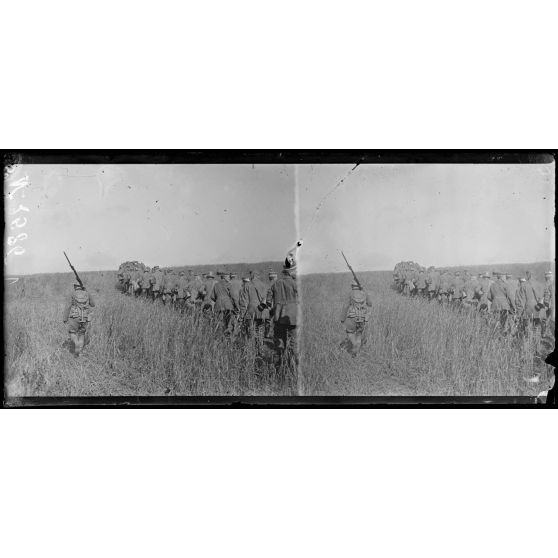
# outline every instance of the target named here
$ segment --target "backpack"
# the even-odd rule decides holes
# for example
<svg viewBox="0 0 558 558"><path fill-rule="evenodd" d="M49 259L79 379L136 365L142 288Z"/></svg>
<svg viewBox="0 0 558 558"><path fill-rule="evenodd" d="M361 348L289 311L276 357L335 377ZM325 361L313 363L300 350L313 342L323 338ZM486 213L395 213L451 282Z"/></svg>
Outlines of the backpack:
<svg viewBox="0 0 558 558"><path fill-rule="evenodd" d="M353 318L356 322L360 322L367 321L367 298L366 293L360 290L355 290L351 292L349 307L349 310L347 316L349 318Z"/></svg>
<svg viewBox="0 0 558 558"><path fill-rule="evenodd" d="M73 293L72 298L72 307L70 317L76 318L81 322L89 321L89 294L84 290L78 290Z"/></svg>

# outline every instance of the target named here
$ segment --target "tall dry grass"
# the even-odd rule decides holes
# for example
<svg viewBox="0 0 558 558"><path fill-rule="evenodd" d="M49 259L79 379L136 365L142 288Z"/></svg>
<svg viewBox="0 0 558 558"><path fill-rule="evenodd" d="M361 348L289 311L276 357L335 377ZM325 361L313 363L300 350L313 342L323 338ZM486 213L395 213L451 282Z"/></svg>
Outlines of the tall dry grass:
<svg viewBox="0 0 558 558"><path fill-rule="evenodd" d="M349 297L351 276L347 274L319 274L302 277L303 320L301 366L301 379L305 395L409 395L462 396L535 395L547 387L553 376L552 368L540 359L547 353L534 338L520 340L516 337L503 337L476 312L458 312L424 300L405 298L391 289L391 272L367 272L359 275L372 299L371 315L365 334L365 344L359 356L354 359L338 345L345 338L344 326L340 322L342 309ZM541 373L541 383L533 386L523 379Z"/></svg>
<svg viewBox="0 0 558 558"><path fill-rule="evenodd" d="M238 338L234 340L225 338L214 321L194 318L157 303L124 295L117 288L116 273L84 273L82 278L97 302L91 325L91 343L78 359L69 352L67 327L62 321L63 312L72 291L73 275L59 274L26 277L7 287L5 310L6 342L5 374L6 392L11 397L29 396L194 395L296 395L296 370L288 369L277 372L271 363L258 359L253 342Z"/></svg>

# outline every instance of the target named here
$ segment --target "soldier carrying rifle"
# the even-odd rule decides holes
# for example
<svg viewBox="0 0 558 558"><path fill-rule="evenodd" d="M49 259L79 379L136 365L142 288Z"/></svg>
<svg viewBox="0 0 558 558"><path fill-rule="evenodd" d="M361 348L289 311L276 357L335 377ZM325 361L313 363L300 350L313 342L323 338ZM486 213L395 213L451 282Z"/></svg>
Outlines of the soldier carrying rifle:
<svg viewBox="0 0 558 558"><path fill-rule="evenodd" d="M89 333L89 328L92 312L91 308L96 306L91 294L85 288L83 283L65 252L63 252L78 282L74 284L74 291L71 296L69 303L65 311L63 319L64 323L69 325L69 330L70 341L73 346L73 352L77 359L83 349L90 342Z"/></svg>
<svg viewBox="0 0 558 558"><path fill-rule="evenodd" d="M369 307L371 307L371 300L358 279L354 271L347 260L343 252L341 252L346 263L353 276L353 280L351 284L351 291L347 305L344 307L341 317L341 323L345 324L345 329L347 337L342 346L347 349L353 358L357 356L362 345L362 338L366 324L369 318Z"/></svg>

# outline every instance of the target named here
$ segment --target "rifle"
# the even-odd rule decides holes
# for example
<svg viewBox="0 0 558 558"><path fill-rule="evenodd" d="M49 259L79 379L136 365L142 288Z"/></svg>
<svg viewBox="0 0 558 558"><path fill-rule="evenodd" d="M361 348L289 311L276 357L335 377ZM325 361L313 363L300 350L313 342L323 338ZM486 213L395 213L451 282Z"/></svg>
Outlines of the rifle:
<svg viewBox="0 0 558 558"><path fill-rule="evenodd" d="M84 285L77 272L71 263L65 251L63 252L75 276L77 281L83 290L84 289L85 289Z"/></svg>
<svg viewBox="0 0 558 558"><path fill-rule="evenodd" d="M347 265L353 276L355 281L360 289L363 290L363 288L355 273L353 269L349 263L342 250L341 249L341 253Z"/></svg>

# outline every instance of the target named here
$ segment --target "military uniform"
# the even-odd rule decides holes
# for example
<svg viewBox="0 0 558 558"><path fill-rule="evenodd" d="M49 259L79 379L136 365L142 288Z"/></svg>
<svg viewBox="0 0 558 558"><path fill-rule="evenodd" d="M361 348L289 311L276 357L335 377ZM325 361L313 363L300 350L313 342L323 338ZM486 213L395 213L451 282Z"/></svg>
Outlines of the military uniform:
<svg viewBox="0 0 558 558"><path fill-rule="evenodd" d="M297 338L298 310L298 287L295 274L296 267L288 267L286 263L281 275L268 291L266 303L271 310L273 315L274 338L275 348L280 361L284 359L285 353L291 352L296 364L298 364L298 345Z"/></svg>
<svg viewBox="0 0 558 558"><path fill-rule="evenodd" d="M491 311L493 316L498 316L500 325L505 330L506 330L509 314L515 311L515 303L512 299L507 285L502 279L501 275L497 275L498 279L490 287L488 295L488 298L491 302Z"/></svg>
<svg viewBox="0 0 558 558"><path fill-rule="evenodd" d="M181 270L175 284L176 292L176 305L178 309L182 311L185 307L185 302L189 295L188 288L188 281L183 270L182 272Z"/></svg>
<svg viewBox="0 0 558 558"><path fill-rule="evenodd" d="M259 352L262 349L265 332L265 320L269 318L269 310L267 306L267 300L268 288L259 278L256 273L252 272L250 281L246 281L240 293L240 312L243 322L243 332L249 337L255 336L257 345Z"/></svg>
<svg viewBox="0 0 558 558"><path fill-rule="evenodd" d="M488 274L484 273L480 281L479 289L477 289L477 295L479 300L479 304L478 308L481 313L486 313L490 311L491 302L488 297L490 287L492 283Z"/></svg>
<svg viewBox="0 0 558 558"><path fill-rule="evenodd" d="M140 279L140 285L142 292L143 296L149 297L150 293L151 283L151 271L147 268L146 268L143 273L141 278Z"/></svg>
<svg viewBox="0 0 558 558"><path fill-rule="evenodd" d="M520 334L526 334L531 325L538 326L540 325L537 306L539 303L537 294L529 276L529 278L521 282L521 285L516 294L517 315L520 322Z"/></svg>
<svg viewBox="0 0 558 558"><path fill-rule="evenodd" d="M89 327L92 312L91 308L95 307L95 302L92 296L86 289L82 288L78 285L74 285L74 291L64 313L63 319L64 323L68 323L68 330L71 342L73 343L74 353L77 357L83 349L89 342Z"/></svg>
<svg viewBox="0 0 558 558"><path fill-rule="evenodd" d="M212 296L214 287L217 282L212 272L206 273L206 278L204 282L203 287L202 293L203 299L202 309L207 312L213 311L213 300Z"/></svg>
<svg viewBox="0 0 558 558"><path fill-rule="evenodd" d="M188 283L188 291L190 295L187 300L188 306L192 309L200 309L203 301L203 283L199 275L195 275Z"/></svg>
<svg viewBox="0 0 558 558"><path fill-rule="evenodd" d="M221 274L221 280L215 283L210 296L210 300L214 303L213 309L215 317L222 321L225 335L230 335L232 332L232 320L234 305L230 295L228 280L226 274Z"/></svg>
<svg viewBox="0 0 558 558"><path fill-rule="evenodd" d="M422 269L418 272L417 276L417 280L416 284L417 294L420 296L425 296L427 292L426 290L427 286L426 279L426 275L425 271Z"/></svg>
<svg viewBox="0 0 558 558"><path fill-rule="evenodd" d="M162 292L164 278L164 274L162 270L157 266L155 267L151 277L152 293L154 300L161 296Z"/></svg>
<svg viewBox="0 0 558 558"><path fill-rule="evenodd" d="M448 271L444 271L441 275L440 280L439 297L439 301L442 303L448 302L451 298L450 292L451 288L451 276Z"/></svg>
<svg viewBox="0 0 558 558"><path fill-rule="evenodd" d="M264 337L267 339L271 339L273 336L273 328L272 311L270 308L268 317L264 321ZM270 271L268 275L267 293L269 293L269 291L277 279L277 272ZM267 300L267 294L266 295Z"/></svg>
<svg viewBox="0 0 558 558"><path fill-rule="evenodd" d="M431 269L427 275L427 286L428 296L430 300L434 299L437 295L440 285L440 273L435 269Z"/></svg>
<svg viewBox="0 0 558 558"><path fill-rule="evenodd" d="M372 304L368 294L362 288L361 290L355 280L351 284L352 289L348 303L343 310L340 322L344 323L347 337L346 344L352 356L356 357L362 345L362 338L369 315L369 308Z"/></svg>

